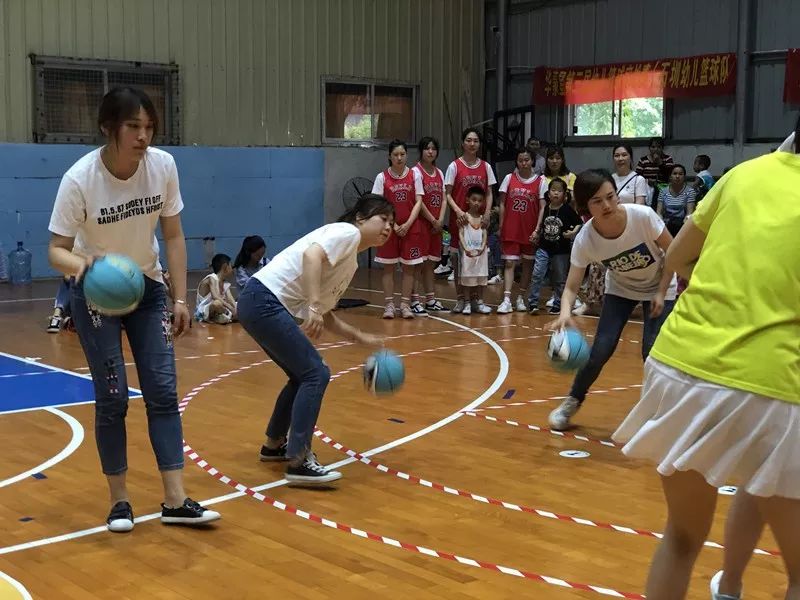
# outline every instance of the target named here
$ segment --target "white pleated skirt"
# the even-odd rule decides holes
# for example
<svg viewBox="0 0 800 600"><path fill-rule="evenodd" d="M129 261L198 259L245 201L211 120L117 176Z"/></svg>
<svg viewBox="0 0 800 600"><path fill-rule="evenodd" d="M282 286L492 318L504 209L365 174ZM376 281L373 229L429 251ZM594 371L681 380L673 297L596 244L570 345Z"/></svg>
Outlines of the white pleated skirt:
<svg viewBox="0 0 800 600"><path fill-rule="evenodd" d="M800 500L800 405L730 388L699 379L649 357L645 366L645 376L640 400L613 435L615 441L626 444L622 451L629 457L647 459L655 462L659 473L667 477L678 471L698 471L712 486L737 485L753 495L765 497L778 496Z"/></svg>

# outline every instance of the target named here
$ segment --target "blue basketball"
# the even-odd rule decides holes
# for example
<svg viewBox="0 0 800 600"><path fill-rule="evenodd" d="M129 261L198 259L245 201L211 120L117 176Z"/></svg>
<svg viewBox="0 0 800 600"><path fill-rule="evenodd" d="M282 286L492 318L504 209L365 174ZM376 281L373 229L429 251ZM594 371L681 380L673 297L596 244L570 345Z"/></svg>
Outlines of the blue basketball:
<svg viewBox="0 0 800 600"><path fill-rule="evenodd" d="M95 261L85 274L83 280L83 289L87 302L100 313L109 316L118 316L125 315L136 309L144 294L144 277L138 265L127 256L115 254L110 254Z"/></svg>
<svg viewBox="0 0 800 600"><path fill-rule="evenodd" d="M574 371L579 369L587 363L590 353L590 348L582 334L578 330L569 328L554 332L550 338L547 349L547 355L551 364L556 370L563 371Z"/></svg>
<svg viewBox="0 0 800 600"><path fill-rule="evenodd" d="M368 357L365 363L363 373L365 387L374 395L389 395L397 391L403 384L405 375L403 361L397 354L388 350L381 350Z"/></svg>

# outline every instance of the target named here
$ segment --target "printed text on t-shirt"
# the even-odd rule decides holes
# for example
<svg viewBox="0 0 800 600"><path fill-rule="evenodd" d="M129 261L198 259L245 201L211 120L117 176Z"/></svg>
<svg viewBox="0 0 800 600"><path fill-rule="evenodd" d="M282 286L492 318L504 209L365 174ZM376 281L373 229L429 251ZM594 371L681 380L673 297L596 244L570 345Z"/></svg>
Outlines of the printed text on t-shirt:
<svg viewBox="0 0 800 600"><path fill-rule="evenodd" d="M100 209L100 216L97 220L98 224L106 224L115 223L136 216L146 215L161 210L163 204L160 194L152 197L136 198L125 203L121 203L117 205Z"/></svg>

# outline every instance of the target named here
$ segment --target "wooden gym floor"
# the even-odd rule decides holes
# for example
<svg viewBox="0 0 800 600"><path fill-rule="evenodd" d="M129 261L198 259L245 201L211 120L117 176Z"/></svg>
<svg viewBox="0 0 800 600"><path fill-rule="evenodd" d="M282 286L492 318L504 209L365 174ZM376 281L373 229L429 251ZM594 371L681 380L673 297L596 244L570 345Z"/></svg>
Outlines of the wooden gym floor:
<svg viewBox="0 0 800 600"><path fill-rule="evenodd" d="M132 400L128 418L129 484L138 524L130 535L108 534L103 522L109 506L92 433L93 405L73 403L92 399L86 365L75 333L46 334L45 329L57 283L50 280L22 288L0 287L0 430L0 598L90 599L355 598L550 599L617 597L638 598L666 515L654 467L627 459L606 440L639 396L641 324L629 323L619 347L577 417L578 428L564 436L547 432L547 415L572 381L548 368L545 357L547 315L440 315L435 318L383 321L376 306L343 310L338 315L359 327L390 336L389 347L406 356L406 386L392 398L373 398L363 390L360 371L367 350L328 337L319 345L335 376L325 397L315 447L322 463L339 465L345 475L333 492L286 488L281 464L259 463L258 454L267 417L285 378L239 327L197 324L175 344L187 450L186 485L192 497L223 512L223 520L205 530L162 526L156 518L161 492L140 400ZM783 567L772 537L764 536L744 582L749 600L782 599ZM689 598L707 600L709 578L722 565L719 547L706 547L699 559ZM346 295L382 303L379 271L364 270ZM721 494L711 542L723 542L722 516L731 498ZM594 333L595 318L578 319L586 334ZM453 299L452 283L440 282L440 295ZM490 285L487 302L497 302L501 289ZM130 387L138 386L135 370L128 369Z"/></svg>

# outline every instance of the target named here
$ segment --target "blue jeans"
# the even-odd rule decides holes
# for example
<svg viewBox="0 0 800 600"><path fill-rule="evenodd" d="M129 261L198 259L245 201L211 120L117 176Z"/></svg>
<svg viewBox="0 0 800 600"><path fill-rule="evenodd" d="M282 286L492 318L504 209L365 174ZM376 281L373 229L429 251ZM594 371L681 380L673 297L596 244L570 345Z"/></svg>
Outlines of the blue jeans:
<svg viewBox="0 0 800 600"><path fill-rule="evenodd" d="M288 436L287 457L291 459L304 457L310 448L314 430L321 407L322 399L330 379L330 369L291 315L271 291L255 278L251 278L247 283L238 300L238 314L240 323L276 364L285 372L289 379L279 394L265 434L274 440Z"/></svg>
<svg viewBox="0 0 800 600"><path fill-rule="evenodd" d="M495 276L498 272L503 270L504 262L501 257L502 256L500 239L498 233L493 233L488 235L487 243L490 251L489 270L489 278Z"/></svg>
<svg viewBox="0 0 800 600"><path fill-rule="evenodd" d="M123 317L102 316L86 304L82 282L71 285L71 302L72 316L93 380L95 392L95 435L103 472L107 475L115 475L127 471L127 445L125 420L128 407L128 387L121 342L121 328L123 324L130 344L145 403L150 440L160 472L184 468L182 426L178 408L176 371L170 317L166 302L166 286L145 277L145 290L143 298L136 310Z"/></svg>
<svg viewBox="0 0 800 600"><path fill-rule="evenodd" d="M61 309L62 313L62 317L70 316L71 309L70 304L70 300L71 296L70 289L74 282L74 279L66 279L62 278L55 298L54 309Z"/></svg>
<svg viewBox="0 0 800 600"><path fill-rule="evenodd" d="M606 363L614 353L623 330L633 310L640 301L605 293L596 332L589 359L586 365L577 372L569 395L576 398L582 403L590 387L597 379ZM654 318L650 317L650 301L642 301L644 317L642 341L642 359L646 360L662 325L674 307L674 300L666 300L661 314Z"/></svg>
<svg viewBox="0 0 800 600"><path fill-rule="evenodd" d="M541 286L548 272L548 266L550 271L550 277L553 285L554 303L553 310L560 310L560 302L570 265L570 254L559 254L551 255L546 251L540 248L536 250L531 284L528 301L529 307L533 308L538 306Z"/></svg>

